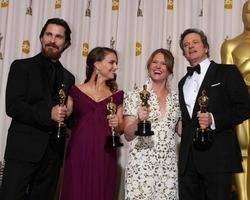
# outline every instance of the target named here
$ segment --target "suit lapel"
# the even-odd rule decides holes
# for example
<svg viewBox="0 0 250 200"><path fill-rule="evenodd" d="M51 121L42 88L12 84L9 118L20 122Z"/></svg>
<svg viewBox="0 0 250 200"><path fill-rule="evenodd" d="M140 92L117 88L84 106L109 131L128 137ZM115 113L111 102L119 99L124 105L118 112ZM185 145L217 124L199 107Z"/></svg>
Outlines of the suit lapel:
<svg viewBox="0 0 250 200"><path fill-rule="evenodd" d="M184 116L182 117L190 119L191 118L187 109L184 97L183 88L183 86L188 75L186 74L181 80L179 83L179 100L181 109L183 112L183 113Z"/></svg>
<svg viewBox="0 0 250 200"><path fill-rule="evenodd" d="M66 92L70 89L69 88L71 85L72 84L70 78L68 74L68 71L67 70L63 68L63 82L65 86L65 90L67 90L64 92L68 93Z"/></svg>

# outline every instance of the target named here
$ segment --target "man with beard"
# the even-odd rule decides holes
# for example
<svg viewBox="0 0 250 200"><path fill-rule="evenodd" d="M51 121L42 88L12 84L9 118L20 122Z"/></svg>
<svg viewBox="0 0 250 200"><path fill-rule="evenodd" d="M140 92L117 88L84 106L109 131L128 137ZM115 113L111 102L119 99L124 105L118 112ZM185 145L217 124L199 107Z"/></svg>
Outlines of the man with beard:
<svg viewBox="0 0 250 200"><path fill-rule="evenodd" d="M57 18L53 18L48 20L42 29L40 39L42 48L41 53L33 57L26 59L15 60L12 64L9 73L6 91L6 113L13 119L9 128L5 153L5 166L0 198L2 200L19 200L24 199L27 193L29 200L54 200L60 168L62 162L65 143L65 138L56 139L55 127L66 118L67 109L66 106L60 105L58 91L61 84L64 84L66 96L69 87L74 84L75 80L73 75L63 67L59 60L64 50L70 46L71 42L71 31L68 25L64 20Z"/></svg>

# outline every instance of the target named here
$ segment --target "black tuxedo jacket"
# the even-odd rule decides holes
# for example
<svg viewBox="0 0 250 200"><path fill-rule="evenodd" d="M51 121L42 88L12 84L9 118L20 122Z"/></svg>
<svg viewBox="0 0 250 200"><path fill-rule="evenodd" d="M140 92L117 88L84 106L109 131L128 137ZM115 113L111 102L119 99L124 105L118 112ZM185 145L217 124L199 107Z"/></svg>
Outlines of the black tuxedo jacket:
<svg viewBox="0 0 250 200"><path fill-rule="evenodd" d="M12 119L8 132L5 154L5 159L16 159L34 162L36 162L40 160L44 154L49 141L50 134L55 124L51 119L51 109L56 104L52 98L50 81L45 67L45 59L41 53L33 57L25 59L16 60L12 63L9 74L6 91L6 112ZM75 80L72 74L63 67L63 82L65 85L66 94L69 87L74 84Z"/></svg>
<svg viewBox="0 0 250 200"><path fill-rule="evenodd" d="M202 90L206 90L209 99L208 112L212 112L215 122L216 129L212 131L213 133L213 144L211 148L205 151L199 151L193 148L192 144L194 135L198 124L198 121L196 115L199 110L199 106L196 97L196 101L193 112L193 116L190 116L186 107L183 92L183 86L187 77L187 75L182 78L179 83L179 100L182 114L183 128L181 139L181 142L179 154L179 173L184 173L191 148L192 148L194 162L197 166L197 170L201 172L238 172L242 171L241 158L241 153L236 134L233 127L250 117L250 97L247 88L241 75L236 66L232 65L226 65L218 64L212 61L211 62L200 88L197 97L200 97Z"/></svg>

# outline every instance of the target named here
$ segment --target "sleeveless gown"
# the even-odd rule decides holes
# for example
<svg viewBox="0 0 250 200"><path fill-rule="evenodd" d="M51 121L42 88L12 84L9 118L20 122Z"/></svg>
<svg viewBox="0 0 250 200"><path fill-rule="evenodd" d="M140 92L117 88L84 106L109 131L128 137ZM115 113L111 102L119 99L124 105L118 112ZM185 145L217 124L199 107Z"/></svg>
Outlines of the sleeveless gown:
<svg viewBox="0 0 250 200"><path fill-rule="evenodd" d="M106 104L110 102L110 97L97 102L92 99L75 86L72 86L68 94L73 98L74 106L73 110L74 124L70 140L68 146L65 159L63 182L61 194L61 200L113 200L116 188L117 159L116 156L116 149L112 148L106 148L105 145L107 137L110 133L110 129L108 125ZM117 106L122 105L123 99L123 91L118 91L112 95L113 101Z"/></svg>

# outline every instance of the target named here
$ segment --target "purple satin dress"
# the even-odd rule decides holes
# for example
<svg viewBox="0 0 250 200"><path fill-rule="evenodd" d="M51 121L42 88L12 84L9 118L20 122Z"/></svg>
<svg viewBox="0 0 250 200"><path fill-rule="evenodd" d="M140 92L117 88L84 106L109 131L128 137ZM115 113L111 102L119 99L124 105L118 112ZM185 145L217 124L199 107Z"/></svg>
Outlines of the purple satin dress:
<svg viewBox="0 0 250 200"><path fill-rule="evenodd" d="M106 104L110 102L110 97L107 98L99 102L96 102L76 87L77 86L72 86L69 92L70 95L73 99L74 104L73 113L75 120L74 125L66 154L62 189L61 194L61 200L110 200L114 199L114 196L117 185L116 181L117 167L116 149L112 148L110 149L105 147L107 137L110 133L110 129L108 125ZM112 95L113 101L117 106L122 105L123 101L123 91L119 91Z"/></svg>

